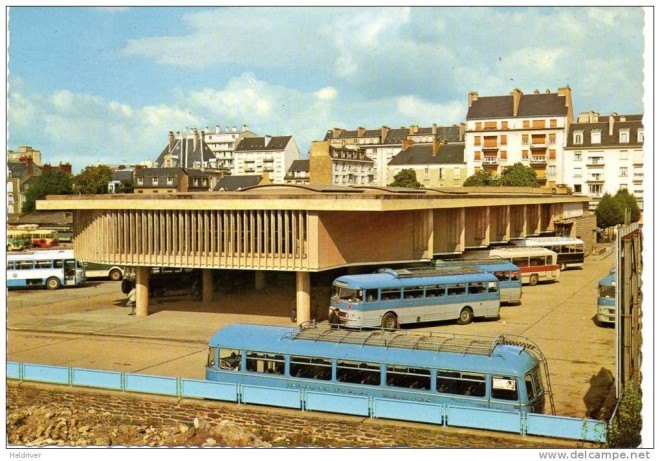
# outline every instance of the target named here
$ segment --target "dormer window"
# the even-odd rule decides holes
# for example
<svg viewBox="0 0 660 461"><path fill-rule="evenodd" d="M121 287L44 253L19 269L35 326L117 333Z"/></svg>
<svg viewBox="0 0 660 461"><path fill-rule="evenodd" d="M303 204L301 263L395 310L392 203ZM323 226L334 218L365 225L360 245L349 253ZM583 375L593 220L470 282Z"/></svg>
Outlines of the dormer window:
<svg viewBox="0 0 660 461"><path fill-rule="evenodd" d="M153 177L152 180L152 184L153 186L157 186L158 184L158 177Z"/></svg>
<svg viewBox="0 0 660 461"><path fill-rule="evenodd" d="M173 178L172 176L168 176L167 179L167 185L171 186L172 184L173 186Z"/></svg>
<svg viewBox="0 0 660 461"><path fill-rule="evenodd" d="M143 177L137 177L137 184L139 185L143 185Z"/></svg>
<svg viewBox="0 0 660 461"><path fill-rule="evenodd" d="M643 129L638 129L637 132L637 142L639 143L643 143L644 141L644 134Z"/></svg>
<svg viewBox="0 0 660 461"><path fill-rule="evenodd" d="M629 130L625 129L627 130L620 130L619 133L619 143L629 143Z"/></svg>
<svg viewBox="0 0 660 461"><path fill-rule="evenodd" d="M575 131L573 134L573 144L578 145L584 144L583 143L583 131Z"/></svg>
<svg viewBox="0 0 660 461"><path fill-rule="evenodd" d="M591 133L591 143L594 144L600 144L601 142L601 131L599 130L592 130Z"/></svg>

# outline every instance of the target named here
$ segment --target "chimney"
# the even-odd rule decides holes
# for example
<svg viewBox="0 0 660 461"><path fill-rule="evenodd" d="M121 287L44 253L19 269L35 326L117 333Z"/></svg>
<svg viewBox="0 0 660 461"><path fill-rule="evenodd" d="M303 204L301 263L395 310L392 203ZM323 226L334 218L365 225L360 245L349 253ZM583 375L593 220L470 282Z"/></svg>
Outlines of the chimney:
<svg viewBox="0 0 660 461"><path fill-rule="evenodd" d="M409 128L409 134L411 135L417 133L419 129L419 126L415 125L411 125Z"/></svg>
<svg viewBox="0 0 660 461"><path fill-rule="evenodd" d="M245 124L243 124L242 128L242 132L247 132L248 130L248 126Z"/></svg>
<svg viewBox="0 0 660 461"><path fill-rule="evenodd" d="M66 164L59 163L59 172L64 173L70 175L72 175L72 168L71 164L66 163Z"/></svg>
<svg viewBox="0 0 660 461"><path fill-rule="evenodd" d="M404 139L402 143L402 150L406 150L414 144L414 141L410 139Z"/></svg>
<svg viewBox="0 0 660 461"><path fill-rule="evenodd" d="M435 157L440 149L440 147L443 143L440 141L434 138L433 140L432 149L432 156Z"/></svg>
<svg viewBox="0 0 660 461"><path fill-rule="evenodd" d="M193 130L193 152L196 150L199 142L199 133L196 127Z"/></svg>
<svg viewBox="0 0 660 461"><path fill-rule="evenodd" d="M518 113L519 106L521 97L522 95L522 91L518 88L516 88L510 93L513 97L513 116L516 117Z"/></svg>
<svg viewBox="0 0 660 461"><path fill-rule="evenodd" d="M614 124L616 113L612 113L609 117L609 136L612 136L614 132Z"/></svg>
<svg viewBox="0 0 660 461"><path fill-rule="evenodd" d="M387 136L389 132L390 128L386 126L382 126L381 129L381 137L380 142L383 143L384 143Z"/></svg>
<svg viewBox="0 0 660 461"><path fill-rule="evenodd" d="M218 134L220 134L221 130L219 125L216 125L215 129L215 133Z"/></svg>
<svg viewBox="0 0 660 461"><path fill-rule="evenodd" d="M175 139L173 131L169 131L168 138L168 151L170 151L171 152L174 146L174 143Z"/></svg>
<svg viewBox="0 0 660 461"><path fill-rule="evenodd" d="M468 93L468 107L471 107L472 103L478 99L478 93L474 91Z"/></svg>
<svg viewBox="0 0 660 461"><path fill-rule="evenodd" d="M31 157L27 157L26 160L27 168L27 172L28 176L29 176L33 175L34 171L34 165L33 161ZM47 164L46 163L43 167L43 172L47 171L46 166L51 166Z"/></svg>
<svg viewBox="0 0 660 461"><path fill-rule="evenodd" d="M270 135L266 135L265 137L264 135L264 147L268 147L269 143L270 145L271 139L272 139Z"/></svg>
<svg viewBox="0 0 660 461"><path fill-rule="evenodd" d="M364 127L358 127L357 132L357 136L359 137L363 137L366 131Z"/></svg>
<svg viewBox="0 0 660 461"><path fill-rule="evenodd" d="M435 122L432 126L432 133L434 137L437 133L437 125Z"/></svg>
<svg viewBox="0 0 660 461"><path fill-rule="evenodd" d="M459 125L459 141L462 142L465 140L465 128L466 126L464 122L461 122Z"/></svg>

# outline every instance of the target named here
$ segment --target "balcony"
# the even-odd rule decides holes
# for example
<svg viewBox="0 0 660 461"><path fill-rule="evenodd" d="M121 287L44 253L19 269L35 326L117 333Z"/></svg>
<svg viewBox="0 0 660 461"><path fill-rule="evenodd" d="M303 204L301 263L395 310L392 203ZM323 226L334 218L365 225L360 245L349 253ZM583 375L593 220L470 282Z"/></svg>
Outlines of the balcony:
<svg viewBox="0 0 660 461"><path fill-rule="evenodd" d="M604 176L598 175L593 175L589 177L588 177L586 182L589 184L601 184L605 182Z"/></svg>
<svg viewBox="0 0 660 461"><path fill-rule="evenodd" d="M530 164L533 165L543 165L547 164L547 160L545 155L541 156L531 156L530 160Z"/></svg>
<svg viewBox="0 0 660 461"><path fill-rule="evenodd" d="M482 165L496 165L499 163L499 159L497 157L489 156L484 156L482 160Z"/></svg>
<svg viewBox="0 0 660 461"><path fill-rule="evenodd" d="M604 167L605 165L604 159L600 157L596 157L598 158L589 158L586 164L587 167Z"/></svg>

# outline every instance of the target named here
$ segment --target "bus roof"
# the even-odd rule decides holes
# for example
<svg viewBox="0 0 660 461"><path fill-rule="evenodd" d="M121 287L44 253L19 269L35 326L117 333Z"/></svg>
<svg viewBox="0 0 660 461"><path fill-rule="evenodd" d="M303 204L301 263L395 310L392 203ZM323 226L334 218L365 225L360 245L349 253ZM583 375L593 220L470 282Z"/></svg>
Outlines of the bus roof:
<svg viewBox="0 0 660 461"><path fill-rule="evenodd" d="M74 259L74 251L70 249L68 250L51 250L35 251L31 251L16 253L7 254L8 260L22 260L55 259Z"/></svg>
<svg viewBox="0 0 660 461"><path fill-rule="evenodd" d="M531 247L524 247L518 246L514 247L500 247L489 250L492 256L514 256L518 254L523 255L547 255L556 254L555 252L547 248L537 246Z"/></svg>
<svg viewBox="0 0 660 461"><path fill-rule="evenodd" d="M462 272L449 272L441 270L428 270L428 275L415 274L413 270L411 274L403 275L391 270L386 270L381 272L370 274L361 274L341 276L336 279L332 284L340 283L349 287L366 289L373 288L400 287L408 287L433 284L459 283L472 282L497 281L495 275L478 270Z"/></svg>
<svg viewBox="0 0 660 461"><path fill-rule="evenodd" d="M599 280L599 285L607 286L614 285L616 280L615 274L610 274L605 277Z"/></svg>
<svg viewBox="0 0 660 461"><path fill-rule="evenodd" d="M518 246L537 246L535 247L542 246L569 245L584 245L584 243L581 239L566 237L538 237L534 238L526 238L518 240L511 240L512 243Z"/></svg>
<svg viewBox="0 0 660 461"><path fill-rule="evenodd" d="M484 354L447 351L425 350L392 346L377 345L364 341L349 341L344 336L353 335L359 338L376 335L388 335L392 337L398 334L380 330L366 331L334 330L344 337L320 340L314 336L306 337L304 329L247 324L229 324L215 333L209 342L209 346L242 349L259 352L266 352L350 360L362 362L383 362L393 364L467 371L519 375L533 368L538 362L533 350L525 353L525 346L510 343L494 344L491 353ZM490 338L492 343L495 338Z"/></svg>
<svg viewBox="0 0 660 461"><path fill-rule="evenodd" d="M472 266L482 268L487 268L488 271L493 271L518 270L519 268L508 260L495 256L490 258L474 259L440 260L436 262L436 267L470 267Z"/></svg>

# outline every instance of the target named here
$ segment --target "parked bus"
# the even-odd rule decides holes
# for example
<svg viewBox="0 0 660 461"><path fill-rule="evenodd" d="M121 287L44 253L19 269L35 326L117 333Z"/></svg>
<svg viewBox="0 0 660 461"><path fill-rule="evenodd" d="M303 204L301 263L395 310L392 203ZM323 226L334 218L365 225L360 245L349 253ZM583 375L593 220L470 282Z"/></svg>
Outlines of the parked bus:
<svg viewBox="0 0 660 461"><path fill-rule="evenodd" d="M241 386L258 388L262 393L272 389L267 405L286 406L292 396L288 393L275 391L304 390L321 398L325 395L348 396L398 402L401 413L407 412L406 402L412 405L411 411L418 411L420 403L472 407L529 413L543 413L546 401L550 403L550 412L555 413L546 359L540 349L527 338L511 335L493 337L406 330L391 331L379 330L360 331L310 325L296 328L243 324L229 324L218 331L210 338L205 380Z"/></svg>
<svg viewBox="0 0 660 461"><path fill-rule="evenodd" d="M123 277L125 268L121 266L88 262L84 262L83 264L87 278L106 278L115 281L120 281Z"/></svg>
<svg viewBox="0 0 660 461"><path fill-rule="evenodd" d="M32 240L32 246L39 248L49 248L59 245L59 237L58 232L54 230L44 229L31 230L30 233Z"/></svg>
<svg viewBox="0 0 660 461"><path fill-rule="evenodd" d="M516 304L520 304L522 296L522 284L519 267L505 259L497 257L491 257L493 258L473 259L439 260L435 262L436 268L442 268L473 267L494 274L499 281L500 299L500 303Z"/></svg>
<svg viewBox="0 0 660 461"><path fill-rule="evenodd" d="M560 274L560 268L557 262L557 254L554 252L545 248L533 247L499 247L489 251L490 256L495 257L504 258L520 268L522 283L534 286L540 281L555 281L559 280Z"/></svg>
<svg viewBox="0 0 660 461"><path fill-rule="evenodd" d="M83 265L74 258L73 250L47 250L11 254L7 255L7 288L41 286L50 289L56 289L62 286L78 286L86 280Z"/></svg>
<svg viewBox="0 0 660 461"><path fill-rule="evenodd" d="M511 241L517 246L528 247L541 247L546 248L557 253L557 261L562 271L570 267L582 267L584 263L584 242L580 239L565 237L534 237Z"/></svg>
<svg viewBox="0 0 660 461"><path fill-rule="evenodd" d="M455 269L428 269L424 270L404 269L395 270L383 269L376 273L342 276L334 280L329 312L330 323L344 325L350 327L373 327L396 328L400 325L434 321L455 320L461 325L470 323L474 317L499 318L500 298L497 278L492 274L473 268L459 268Z"/></svg>
<svg viewBox="0 0 660 461"><path fill-rule="evenodd" d="M7 251L20 251L32 248L32 239L31 235L29 231L21 230L7 230L7 245L6 247Z"/></svg>
<svg viewBox="0 0 660 461"><path fill-rule="evenodd" d="M596 321L600 324L614 324L616 320L616 281L615 270L611 269L609 274L600 280L598 284L597 313Z"/></svg>

